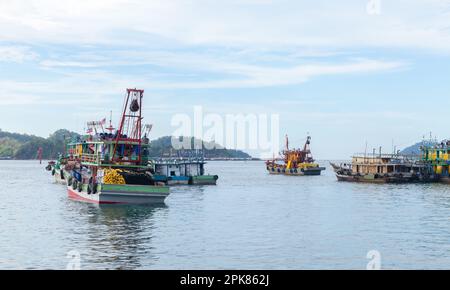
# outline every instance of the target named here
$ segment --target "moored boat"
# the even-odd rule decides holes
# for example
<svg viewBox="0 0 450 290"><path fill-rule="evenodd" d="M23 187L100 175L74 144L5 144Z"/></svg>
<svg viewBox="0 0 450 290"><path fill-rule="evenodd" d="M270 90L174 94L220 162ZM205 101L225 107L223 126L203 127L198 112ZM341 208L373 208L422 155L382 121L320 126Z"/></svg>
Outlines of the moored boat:
<svg viewBox="0 0 450 290"><path fill-rule="evenodd" d="M316 163L312 156L310 148L311 137L308 136L303 149L289 149L289 140L287 135L286 137L286 148L281 154L280 158L275 158L266 162L266 167L267 171L271 174L279 175L302 176L314 176L321 175L321 173L325 168Z"/></svg>
<svg viewBox="0 0 450 290"><path fill-rule="evenodd" d="M67 144L67 158L66 171L70 173L66 179L68 197L74 200L102 204L154 204L163 203L169 194L169 188L153 179L152 171L148 164L148 152L149 140L143 132L141 110L144 90L127 89L123 111L119 126L117 130L113 128L110 120L109 133L105 133L103 127L105 120L98 122L88 122L88 135L80 139L73 140Z"/></svg>
<svg viewBox="0 0 450 290"><path fill-rule="evenodd" d="M68 194L69 198L79 201L101 204L153 204L164 203L165 198L169 195L169 188L162 186L134 185L106 184L98 184L95 190L90 189L90 185L76 182L72 186L68 184Z"/></svg>
<svg viewBox="0 0 450 290"><path fill-rule="evenodd" d="M445 140L440 143L434 141L434 145L431 139L429 143L425 143L420 147L421 151L421 158L422 162L429 165L439 181L446 184L450 184L450 140Z"/></svg>
<svg viewBox="0 0 450 290"><path fill-rule="evenodd" d="M217 185L218 175L213 175L205 174L205 166L206 162L202 156L192 157L184 158L180 157L176 158L159 158L151 160L150 163L154 170L154 179L165 183L168 185Z"/></svg>
<svg viewBox="0 0 450 290"><path fill-rule="evenodd" d="M67 183L67 178L70 177L71 173L70 174L71 169L69 169L70 166L66 157L62 155L60 155L56 161L50 161L47 166L46 169L51 172L51 173L54 178L55 183L66 185ZM73 166L75 162L71 161Z"/></svg>
<svg viewBox="0 0 450 290"><path fill-rule="evenodd" d="M430 171L430 167L426 164L422 162L415 156L409 156L397 154L382 154L380 151L380 154L358 154L352 157L352 163L346 163L338 165L333 163L331 165L336 175L338 181L352 182L375 183L381 184L386 183L398 183L427 182L432 181L437 177Z"/></svg>

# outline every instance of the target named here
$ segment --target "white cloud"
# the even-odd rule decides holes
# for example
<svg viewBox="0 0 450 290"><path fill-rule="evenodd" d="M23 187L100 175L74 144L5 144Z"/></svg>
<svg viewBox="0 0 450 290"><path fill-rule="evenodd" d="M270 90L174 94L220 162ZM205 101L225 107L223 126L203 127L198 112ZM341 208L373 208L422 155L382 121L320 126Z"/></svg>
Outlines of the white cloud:
<svg viewBox="0 0 450 290"><path fill-rule="evenodd" d="M258 87L265 87L285 85L293 85L302 83L316 77L327 75L332 75L362 73L378 72L399 69L405 67L405 63L399 62L388 62L373 60L363 60L359 61L338 64L310 64L284 68L274 68L258 66L247 66L239 64L229 64L221 68L223 72L236 75L233 77L226 79L204 81L182 82L151 82L150 87L180 89L186 88L190 89L201 88L235 88ZM218 69L218 67L211 66L210 69Z"/></svg>
<svg viewBox="0 0 450 290"><path fill-rule="evenodd" d="M33 60L37 59L37 54L32 51L29 47L21 46L0 46L0 62L10 62L21 63L25 61Z"/></svg>
<svg viewBox="0 0 450 290"><path fill-rule="evenodd" d="M330 55L335 57L334 53L325 54L321 52L309 59L312 51L306 51L306 55L300 50L278 54L271 52L252 50L251 54L246 51L217 51L197 52L175 51L148 51L116 50L103 52L99 54L81 54L63 57L59 60L53 59L41 61L41 66L59 72L70 78L76 73L75 79L89 78L93 79L106 74L106 77L101 77L101 81L116 83L116 79L146 86L157 89L239 88L252 87L263 87L300 84L313 78L325 75L359 74L391 71L407 67L407 63L400 61L394 61L371 59L342 58L338 61L326 58ZM135 66L146 66L145 72L134 72L130 67ZM65 72L65 68L83 69L78 72ZM113 69L123 70L120 75L116 73L105 73Z"/></svg>
<svg viewBox="0 0 450 290"><path fill-rule="evenodd" d="M217 80L189 81L169 79L165 82L164 78L133 73L114 73L98 70L92 70L89 66L84 70L73 72L62 71L57 78L45 81L0 81L0 86L3 90L0 94L0 105L30 104L77 105L87 102L92 106L100 106L106 104L113 99L120 102L120 96L125 88L131 86L147 88L154 90L167 89L195 89L263 87L299 84L316 77L327 75L352 74L369 73L394 70L405 67L406 63L363 59L344 62L336 64L316 63L279 68L251 65L245 65L238 63L224 63L210 59L202 61L193 73L218 72L226 75ZM191 62L186 60L180 64L176 62L170 64L176 66L181 65L188 69L196 63L192 57ZM67 63L63 62L57 65L67 65L72 66L71 62Z"/></svg>
<svg viewBox="0 0 450 290"><path fill-rule="evenodd" d="M450 0L381 0L382 8L380 15L372 16L366 13L366 0L330 1L321 0L315 1L221 1L199 0L195 1L179 0L166 1L162 0L145 1L129 0L100 1L70 0L66 1L46 0L18 0L0 2L0 39L20 41L29 40L70 43L121 43L125 45L132 43L150 44L154 41L153 37L190 45L208 45L254 47L277 47L290 46L323 47L398 47L450 51L449 12Z"/></svg>
<svg viewBox="0 0 450 290"><path fill-rule="evenodd" d="M41 66L46 67L67 67L86 68L91 68L99 66L99 65L91 62L87 62L67 61L47 60L45 60L40 63Z"/></svg>
<svg viewBox="0 0 450 290"><path fill-rule="evenodd" d="M395 122L396 127L416 125L410 132L429 130L430 122L417 122L421 117L411 112L420 111L420 103L405 107L397 107L390 112L373 106L375 112L360 112L353 106L361 100L363 108L367 102L356 95L367 83L357 81L360 74L395 72L413 66L417 51L433 54L450 53L450 0L382 0L380 15L369 15L366 11L367 0L330 1L326 0L231 0L227 1L205 0L64 0L0 0L0 107L2 124L10 122L10 127L19 126L21 115L14 112L13 105L20 105L39 115L34 122L40 131L47 131L52 126L82 126L84 120L120 107L125 87L138 87L146 89L146 108L159 116L155 123L164 128L164 120L174 109L185 110L187 105L196 102L225 112L258 110L287 112L282 117L288 119L286 130L291 132L315 130L319 136L323 131L332 135L349 124L354 124L356 129L342 132L349 137L347 144L359 142L363 135L373 133L373 139L382 140ZM217 101L209 97L210 92L187 89L259 88L300 84L326 76L351 75L357 75L342 86L357 84L348 97L344 89L329 97L328 78L296 94L291 88L251 90L214 91L211 96L219 96ZM427 82L410 83L411 79L396 75L399 85L396 94L408 104L412 101L404 95L428 86ZM389 86L380 82L380 90L375 93L383 100L394 94ZM422 70L409 74L431 75L439 71L431 67L418 66ZM299 108L303 103L308 112L301 112L302 122L298 124ZM326 134L322 151L329 154ZM58 114L61 122L55 123L53 113ZM438 116L435 111L429 111L428 117ZM336 100L340 103L326 106L327 102ZM256 94L264 95L259 105ZM407 135L405 129L395 133ZM445 98L440 96L439 103L445 103ZM11 123L11 116L18 119ZM403 89L406 81L409 89ZM189 99L183 103L185 94Z"/></svg>

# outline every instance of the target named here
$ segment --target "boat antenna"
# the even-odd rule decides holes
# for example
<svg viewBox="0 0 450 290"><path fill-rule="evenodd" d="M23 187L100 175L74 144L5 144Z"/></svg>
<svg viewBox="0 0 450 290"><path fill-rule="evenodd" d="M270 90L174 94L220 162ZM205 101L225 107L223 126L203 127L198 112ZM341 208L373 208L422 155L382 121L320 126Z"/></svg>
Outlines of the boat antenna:
<svg viewBox="0 0 450 290"><path fill-rule="evenodd" d="M368 142L366 141L365 149L364 158L364 163L366 163L367 155L368 146Z"/></svg>
<svg viewBox="0 0 450 290"><path fill-rule="evenodd" d="M112 126L112 109L110 112L109 127L106 128L106 130L107 130L111 133L113 132L115 128Z"/></svg>
<svg viewBox="0 0 450 290"><path fill-rule="evenodd" d="M308 133L307 139L305 143L303 151L305 152L310 151L309 147L311 138Z"/></svg>
<svg viewBox="0 0 450 290"><path fill-rule="evenodd" d="M286 146L285 144L286 148L287 152L289 149L289 141L287 133L285 139L286 137Z"/></svg>

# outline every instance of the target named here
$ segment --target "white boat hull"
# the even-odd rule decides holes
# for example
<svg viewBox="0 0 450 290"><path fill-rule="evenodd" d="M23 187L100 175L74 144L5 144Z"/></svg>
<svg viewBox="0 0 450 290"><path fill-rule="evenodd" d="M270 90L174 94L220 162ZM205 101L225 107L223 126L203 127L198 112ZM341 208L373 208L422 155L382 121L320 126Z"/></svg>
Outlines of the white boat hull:
<svg viewBox="0 0 450 290"><path fill-rule="evenodd" d="M99 204L133 204L137 205L154 204L163 204L169 193L168 187L162 186L139 186L128 185L124 186L115 186L116 188L108 189L108 186L99 186L99 192L89 194L84 189L80 191L69 186L68 188L68 197L73 200L84 202ZM119 189L123 187L123 191Z"/></svg>

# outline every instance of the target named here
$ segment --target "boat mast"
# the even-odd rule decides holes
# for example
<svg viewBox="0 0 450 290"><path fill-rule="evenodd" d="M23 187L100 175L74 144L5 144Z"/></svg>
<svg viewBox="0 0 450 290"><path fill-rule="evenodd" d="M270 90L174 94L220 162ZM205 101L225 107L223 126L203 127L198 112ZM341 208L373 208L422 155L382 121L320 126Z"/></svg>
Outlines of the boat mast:
<svg viewBox="0 0 450 290"><path fill-rule="evenodd" d="M110 111L109 127L105 128L108 132L109 131L110 134L112 134L112 133L115 129L112 125L112 111Z"/></svg>
<svg viewBox="0 0 450 290"><path fill-rule="evenodd" d="M114 162L123 162L118 153L119 147L119 143L122 142L126 149L132 149L132 143L138 143L137 160L126 160L129 162L140 164L142 159L141 145L142 143L142 127L141 123L142 119L142 103L144 90L140 90L136 89L127 89L127 92L124 103L123 111L117 132L112 160Z"/></svg>

